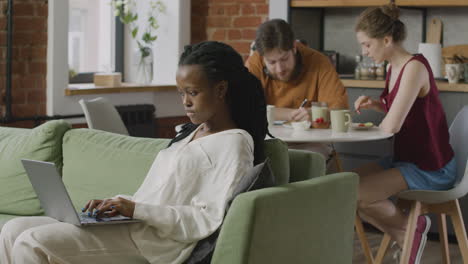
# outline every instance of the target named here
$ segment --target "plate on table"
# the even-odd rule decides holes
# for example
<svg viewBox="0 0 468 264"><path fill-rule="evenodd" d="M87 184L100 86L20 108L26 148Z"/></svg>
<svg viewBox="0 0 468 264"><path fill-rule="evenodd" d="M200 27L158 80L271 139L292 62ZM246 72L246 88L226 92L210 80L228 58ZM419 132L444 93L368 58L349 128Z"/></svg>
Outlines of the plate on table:
<svg viewBox="0 0 468 264"><path fill-rule="evenodd" d="M360 130L368 130L375 127L375 125L371 122L367 122L365 123L352 123L351 126L353 129Z"/></svg>
<svg viewBox="0 0 468 264"><path fill-rule="evenodd" d="M291 124L291 122L287 121L283 123L282 126L287 128L291 128L292 129L293 128Z"/></svg>

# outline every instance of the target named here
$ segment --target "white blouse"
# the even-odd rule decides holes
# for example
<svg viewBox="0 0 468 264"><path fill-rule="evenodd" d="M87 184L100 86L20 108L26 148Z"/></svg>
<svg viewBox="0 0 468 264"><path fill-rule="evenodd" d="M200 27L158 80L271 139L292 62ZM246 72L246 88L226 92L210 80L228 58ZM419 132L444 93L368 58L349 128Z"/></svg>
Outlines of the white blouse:
<svg viewBox="0 0 468 264"><path fill-rule="evenodd" d="M226 203L231 197L234 188L253 166L253 151L254 147L252 138L246 131L239 129L231 129L206 136L191 141L196 131L186 138L159 152L144 181L132 198L135 203L134 218L143 220L143 222L129 225L132 238L143 256L151 263L160 263L169 264L181 263L188 258L197 242L213 233L222 223L225 212Z"/></svg>

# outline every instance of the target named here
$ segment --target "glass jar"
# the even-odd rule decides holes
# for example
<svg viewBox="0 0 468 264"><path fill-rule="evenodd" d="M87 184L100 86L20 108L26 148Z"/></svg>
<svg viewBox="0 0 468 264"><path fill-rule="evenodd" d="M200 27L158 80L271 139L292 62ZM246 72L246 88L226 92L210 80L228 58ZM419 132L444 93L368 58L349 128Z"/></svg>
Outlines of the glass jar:
<svg viewBox="0 0 468 264"><path fill-rule="evenodd" d="M360 68L360 79L366 80L369 79L369 65L366 63L362 63L362 66Z"/></svg>
<svg viewBox="0 0 468 264"><path fill-rule="evenodd" d="M385 78L385 67L384 63L381 63L376 65L376 79L379 80L384 80Z"/></svg>
<svg viewBox="0 0 468 264"><path fill-rule="evenodd" d="M355 65L354 78L356 79L360 79L360 75L361 61L361 57L360 55L356 55L355 57L356 67Z"/></svg>
<svg viewBox="0 0 468 264"><path fill-rule="evenodd" d="M312 105L311 109L312 121L314 121L314 122L318 119L322 118L324 122L328 122L329 120L328 108L328 104L324 102L313 102Z"/></svg>

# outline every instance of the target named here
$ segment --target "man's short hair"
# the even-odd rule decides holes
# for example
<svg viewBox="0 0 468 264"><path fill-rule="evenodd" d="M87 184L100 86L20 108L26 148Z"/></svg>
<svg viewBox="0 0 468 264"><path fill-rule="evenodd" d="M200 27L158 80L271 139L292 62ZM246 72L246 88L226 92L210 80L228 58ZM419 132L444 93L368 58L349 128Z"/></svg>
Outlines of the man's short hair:
<svg viewBox="0 0 468 264"><path fill-rule="evenodd" d="M255 47L258 52L263 56L267 52L273 49L277 48L286 51L293 49L295 37L292 29L290 25L285 21L281 19L272 19L261 24L257 30L256 34Z"/></svg>

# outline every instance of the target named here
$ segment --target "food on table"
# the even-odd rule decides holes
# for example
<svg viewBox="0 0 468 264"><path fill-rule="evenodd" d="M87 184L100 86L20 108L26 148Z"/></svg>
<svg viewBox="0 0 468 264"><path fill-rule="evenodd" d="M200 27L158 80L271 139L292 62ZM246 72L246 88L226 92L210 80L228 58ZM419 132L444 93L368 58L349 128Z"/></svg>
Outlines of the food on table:
<svg viewBox="0 0 468 264"><path fill-rule="evenodd" d="M314 128L318 128L325 129L329 128L330 124L330 122L326 120L322 117L318 118L316 118L312 123L312 127Z"/></svg>
<svg viewBox="0 0 468 264"><path fill-rule="evenodd" d="M323 117L319 117L321 118L317 118L315 121L315 122L321 124L319 123L324 123L325 122Z"/></svg>
<svg viewBox="0 0 468 264"><path fill-rule="evenodd" d="M374 126L375 125L371 122L367 122L365 123L359 123L358 126L361 127L365 127L369 128Z"/></svg>

